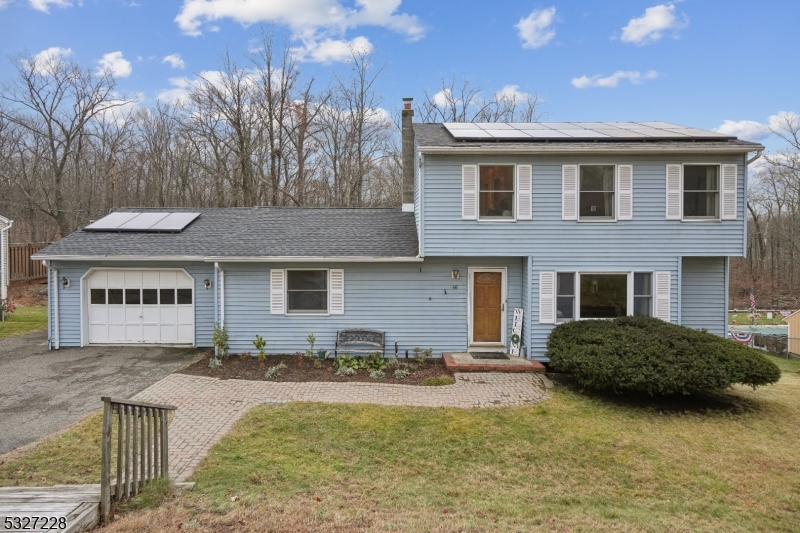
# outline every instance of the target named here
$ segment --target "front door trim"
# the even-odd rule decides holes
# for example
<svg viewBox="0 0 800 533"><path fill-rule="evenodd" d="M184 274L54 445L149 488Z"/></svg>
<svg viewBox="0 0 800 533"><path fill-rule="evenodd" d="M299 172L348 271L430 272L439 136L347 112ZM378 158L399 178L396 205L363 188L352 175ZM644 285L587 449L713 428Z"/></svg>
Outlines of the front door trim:
<svg viewBox="0 0 800 533"><path fill-rule="evenodd" d="M506 345L508 306L507 286L508 282L507 267L497 267L469 266L468 271L468 350L473 348L490 349L489 351L499 348L505 351ZM477 343L473 341L473 308L474 276L475 272L497 272L502 274L501 299L501 303L503 307L501 314L501 342L497 343Z"/></svg>

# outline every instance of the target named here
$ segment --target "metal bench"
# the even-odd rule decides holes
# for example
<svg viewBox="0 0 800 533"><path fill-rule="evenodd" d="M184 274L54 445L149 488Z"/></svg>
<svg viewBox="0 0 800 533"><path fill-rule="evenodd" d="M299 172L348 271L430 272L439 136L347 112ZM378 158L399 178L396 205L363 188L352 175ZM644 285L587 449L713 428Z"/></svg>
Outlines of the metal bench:
<svg viewBox="0 0 800 533"><path fill-rule="evenodd" d="M385 332L376 330L366 329L345 329L343 330L338 330L334 355L338 358L338 352L340 348L348 348L345 351L349 353L358 353L369 354L379 352L385 356ZM349 348L352 346L373 346L373 349L365 348Z"/></svg>

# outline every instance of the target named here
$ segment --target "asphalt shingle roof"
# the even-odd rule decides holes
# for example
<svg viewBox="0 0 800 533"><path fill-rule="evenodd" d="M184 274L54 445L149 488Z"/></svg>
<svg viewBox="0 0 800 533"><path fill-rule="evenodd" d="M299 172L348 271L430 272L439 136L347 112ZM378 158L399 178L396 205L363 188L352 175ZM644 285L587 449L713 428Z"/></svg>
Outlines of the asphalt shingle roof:
<svg viewBox="0 0 800 533"><path fill-rule="evenodd" d="M555 151L578 150L582 149L601 150L605 148L617 150L624 146L640 149L644 147L655 152L667 150L678 150L683 149L694 151L701 149L709 150L739 148L743 152L760 150L764 148L761 144L736 139L722 140L683 140L679 141L669 140L656 140L650 141L617 139L612 141L593 141L564 139L544 141L529 140L523 141L493 140L456 140L441 123L414 123L413 127L417 146L425 147L461 148L467 150L478 147L496 148L499 152L502 148L518 149L545 150L549 148Z"/></svg>
<svg viewBox="0 0 800 533"><path fill-rule="evenodd" d="M127 208L118 211L199 212L200 216L180 233L150 233L77 231L40 251L36 256L49 257L89 256L96 257L324 257L416 257L419 253L414 213L402 212L399 208L326 208L253 207L249 208Z"/></svg>

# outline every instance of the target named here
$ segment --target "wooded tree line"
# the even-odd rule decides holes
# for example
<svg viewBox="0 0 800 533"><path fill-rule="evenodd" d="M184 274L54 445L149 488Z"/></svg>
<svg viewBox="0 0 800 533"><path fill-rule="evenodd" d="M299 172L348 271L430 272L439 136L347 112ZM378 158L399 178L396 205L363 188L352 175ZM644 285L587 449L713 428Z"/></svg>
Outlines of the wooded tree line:
<svg viewBox="0 0 800 533"><path fill-rule="evenodd" d="M227 52L220 60L219 70L200 73L179 100L146 107L120 94L113 73L93 71L64 57L23 55L15 59L16 75L0 89L0 213L16 221L11 239L20 243L55 240L119 207L327 206L348 207L401 205L402 197L399 118L384 110L385 103L375 86L384 69L371 54L352 49L350 61L334 72L326 86L303 76L289 46L277 44L270 34L263 34L259 48L237 61ZM539 99L520 93L496 93L484 98L482 88L464 78L443 79L437 92L416 108L419 121L508 121L535 118Z"/></svg>
<svg viewBox="0 0 800 533"><path fill-rule="evenodd" d="M755 292L757 308L800 309L800 117L792 113L782 113L771 123L771 131L784 140L784 147L776 153L762 156L763 160L756 164L748 186L748 236L747 259L731 259L730 286L730 306L739 309L750 308L749 297L751 291Z"/></svg>

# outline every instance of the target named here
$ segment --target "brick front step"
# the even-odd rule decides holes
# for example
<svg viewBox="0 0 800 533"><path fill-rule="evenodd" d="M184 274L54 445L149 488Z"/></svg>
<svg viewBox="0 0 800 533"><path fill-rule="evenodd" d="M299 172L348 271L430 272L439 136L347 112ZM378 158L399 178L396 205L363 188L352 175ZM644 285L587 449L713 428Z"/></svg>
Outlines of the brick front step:
<svg viewBox="0 0 800 533"><path fill-rule="evenodd" d="M482 360L479 362L463 362L464 357L459 357L460 361L456 361L452 353L446 352L442 354L447 369L452 371L461 372L513 372L544 373L546 369L540 362L531 360L519 359L519 362L504 360Z"/></svg>

